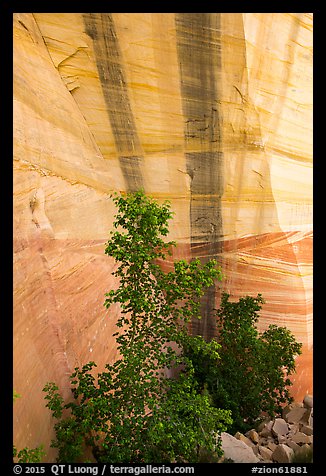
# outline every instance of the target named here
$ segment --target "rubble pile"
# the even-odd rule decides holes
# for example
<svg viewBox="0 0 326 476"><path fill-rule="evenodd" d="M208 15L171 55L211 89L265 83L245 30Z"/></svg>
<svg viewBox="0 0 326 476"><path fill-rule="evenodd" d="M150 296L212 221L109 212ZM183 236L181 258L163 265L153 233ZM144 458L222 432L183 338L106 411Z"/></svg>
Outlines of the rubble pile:
<svg viewBox="0 0 326 476"><path fill-rule="evenodd" d="M223 460L231 460L236 463L240 462L257 463L261 462L268 463L288 463L305 460L309 462L311 457L313 444L313 397L310 395L306 395L302 403L295 402L287 406L283 409L282 416L272 419L268 418L264 420L258 425L257 429L252 429L243 434L238 432L233 436L227 433L222 433L222 448L224 452Z"/></svg>

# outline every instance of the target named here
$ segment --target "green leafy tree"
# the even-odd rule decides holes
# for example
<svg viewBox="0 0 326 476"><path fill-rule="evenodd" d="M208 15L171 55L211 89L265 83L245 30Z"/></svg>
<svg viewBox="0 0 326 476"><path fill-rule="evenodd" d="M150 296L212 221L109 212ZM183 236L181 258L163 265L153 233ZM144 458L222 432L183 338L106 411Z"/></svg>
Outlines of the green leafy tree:
<svg viewBox="0 0 326 476"><path fill-rule="evenodd" d="M83 458L84 446L91 446L96 461L118 463L188 461L195 462L201 460L205 452L216 458L221 454L219 434L231 424L230 412L212 406L209 395L202 393L193 375L192 362L183 354L183 348L189 336L187 324L193 316L200 318L200 299L208 287L213 285L216 279L221 279L221 272L214 259L203 265L198 259L188 263L184 260L175 262L173 270L165 273L157 263L158 259L165 260L175 242L165 242L163 238L168 234L168 222L172 217L169 202L160 205L141 191L123 196L114 195L113 199L118 209L113 230L104 252L116 260L118 267L113 273L119 283L118 288L110 290L106 295L105 306L120 305L120 311L115 336L120 357L114 364L107 364L105 371L94 376L95 362L90 362L80 369L76 368L71 378L74 401L64 404L55 384L50 382L46 387L48 406L58 420L55 426L56 440L51 444L59 450L58 462L73 462ZM69 417L63 417L65 409L70 411Z"/></svg>
<svg viewBox="0 0 326 476"><path fill-rule="evenodd" d="M292 384L289 377L295 370L295 356L301 353L301 346L287 328L270 325L266 331L260 334L256 327L262 305L264 301L260 294L256 297L245 296L237 302L229 302L229 294L223 292L220 308L217 312L219 353L219 357L208 351L212 343L195 346L189 339L186 353L193 363L196 377L201 387L206 385L217 407L231 409L234 423L230 429L233 433L238 430L243 431L253 426L262 411L266 412L272 417L276 414L280 413L282 404L293 401L289 389Z"/></svg>

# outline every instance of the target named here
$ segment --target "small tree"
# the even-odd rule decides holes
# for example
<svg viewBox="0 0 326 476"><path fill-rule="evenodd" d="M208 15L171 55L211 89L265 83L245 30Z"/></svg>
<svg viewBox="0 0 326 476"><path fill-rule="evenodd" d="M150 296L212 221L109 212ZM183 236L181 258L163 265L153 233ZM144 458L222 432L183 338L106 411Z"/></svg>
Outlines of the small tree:
<svg viewBox="0 0 326 476"><path fill-rule="evenodd" d="M236 302L229 302L229 294L223 292L220 308L217 312L219 353L219 359L208 353L207 346L203 342L201 348L188 341L187 353L193 362L196 377L202 388L206 385L213 398L214 403L217 407L231 410L234 423L230 430L234 432L238 430L243 431L253 426L262 411L265 411L272 417L281 411L281 405L293 401L288 389L292 384L288 377L295 371L295 356L301 353L301 344L297 343L291 332L287 328L270 325L268 329L260 335L256 326L262 305L264 301L260 294L256 297L247 296Z"/></svg>
<svg viewBox="0 0 326 476"><path fill-rule="evenodd" d="M198 259L188 263L183 260L174 263L174 270L165 274L157 263L158 259L165 260L175 242L166 242L161 238L168 234L168 222L172 217L168 201L160 205L139 191L125 197L116 195L113 199L118 209L110 239L104 252L115 259L119 266L113 274L119 281L119 287L106 293L106 308L119 303L121 313L117 323L118 331L114 334L121 357L113 364L106 364L106 371L98 374L96 380L92 372L96 364L92 361L81 369L76 368L71 378L74 401L64 404L55 384L51 383L46 386L48 406L59 420L55 425L56 439L52 445L59 448L59 462L74 462L82 457L85 444L91 447L96 460L102 462L142 462L199 461L204 450L217 456L221 454L218 433L226 428L232 422L229 411L220 410L212 406L208 395L200 393L193 375L192 363L184 355L182 349L188 337L187 324L192 317L199 316L200 299L207 287L213 285L215 279L221 279L221 273L213 259L203 266ZM63 409L70 410L70 417L63 418ZM167 376L167 372L180 374L178 378Z"/></svg>

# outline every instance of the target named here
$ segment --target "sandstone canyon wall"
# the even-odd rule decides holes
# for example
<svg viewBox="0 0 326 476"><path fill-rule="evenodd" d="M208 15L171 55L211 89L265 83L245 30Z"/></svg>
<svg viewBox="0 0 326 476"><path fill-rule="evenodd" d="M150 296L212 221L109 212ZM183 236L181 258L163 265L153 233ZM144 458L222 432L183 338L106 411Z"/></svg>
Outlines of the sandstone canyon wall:
<svg viewBox="0 0 326 476"><path fill-rule="evenodd" d="M215 257L222 267L225 277L217 289L210 290L203 305L204 320L193 324L193 330L211 338L215 330L211 309L218 304L221 289L235 297L262 293L266 301L261 314L260 330L272 323L287 326L305 346L294 381L294 394L300 399L312 386L312 14L268 13L223 14L95 13L15 13L14 18L14 389L22 395L14 407L14 438L18 448L44 444L48 454L45 461L54 461L55 453L47 449L53 434L53 420L44 405L43 385L49 381L57 381L65 397L69 396L69 376L75 366L94 360L100 369L117 356L112 336L117 308L106 311L103 306L104 295L114 284L111 274L115 264L103 253L115 211L109 196L112 191L124 192L141 188L158 200L170 199L175 214L169 238L179 242L174 258L199 256L204 260Z"/></svg>

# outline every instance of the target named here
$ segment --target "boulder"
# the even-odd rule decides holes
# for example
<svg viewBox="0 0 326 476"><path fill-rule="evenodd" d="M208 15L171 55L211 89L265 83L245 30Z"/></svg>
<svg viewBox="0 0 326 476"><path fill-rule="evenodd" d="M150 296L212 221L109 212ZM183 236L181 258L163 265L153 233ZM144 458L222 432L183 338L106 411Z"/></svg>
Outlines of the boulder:
<svg viewBox="0 0 326 476"><path fill-rule="evenodd" d="M250 440L256 444L258 444L259 440L259 435L256 430L252 429L245 434L250 438Z"/></svg>
<svg viewBox="0 0 326 476"><path fill-rule="evenodd" d="M282 413L285 418L265 419L257 428L259 432L254 429L249 430L244 435L237 431L235 437L248 446L261 462L270 463L286 463L295 462L294 457L298 455L298 458L309 461L312 459L313 437L313 427L307 422L312 423L312 408L305 408L303 404L293 403ZM235 456L227 456L234 460Z"/></svg>
<svg viewBox="0 0 326 476"><path fill-rule="evenodd" d="M273 451L266 447L262 446L258 446L260 455L261 455L264 460L271 460L272 458Z"/></svg>
<svg viewBox="0 0 326 476"><path fill-rule="evenodd" d="M304 406L304 404L299 402L293 402L287 405L288 406L283 407L282 412L282 416L284 420L286 416L291 410L292 410L296 408L303 408Z"/></svg>
<svg viewBox="0 0 326 476"><path fill-rule="evenodd" d="M277 445L275 442L270 441L269 443L268 441L267 448L268 448L272 451L274 451L276 449Z"/></svg>
<svg viewBox="0 0 326 476"><path fill-rule="evenodd" d="M235 437L235 438L241 441L242 441L250 447L254 447L255 446L253 442L246 436L241 433L242 432L238 432L234 435Z"/></svg>
<svg viewBox="0 0 326 476"><path fill-rule="evenodd" d="M298 444L310 444L312 441L311 436L309 436L301 432L298 432L293 435L292 440L293 441Z"/></svg>
<svg viewBox="0 0 326 476"><path fill-rule="evenodd" d="M307 407L306 412L303 416L300 421L300 423L306 424L312 427L313 427L313 408L308 408Z"/></svg>
<svg viewBox="0 0 326 476"><path fill-rule="evenodd" d="M313 409L309 409L311 410L308 410L309 414L308 419L307 417L307 422L309 426L313 427Z"/></svg>
<svg viewBox="0 0 326 476"><path fill-rule="evenodd" d="M285 419L287 422L292 424L299 423L305 415L307 411L307 409L303 407L300 406L296 406L288 412L285 417Z"/></svg>
<svg viewBox="0 0 326 476"><path fill-rule="evenodd" d="M286 435L278 435L277 439L277 443L280 444L285 444L287 440L288 439Z"/></svg>
<svg viewBox="0 0 326 476"><path fill-rule="evenodd" d="M276 448L272 454L272 458L275 462L282 463L289 463L291 462L294 455L294 451L288 446L284 444L278 444Z"/></svg>
<svg viewBox="0 0 326 476"><path fill-rule="evenodd" d="M231 435L225 432L221 433L222 449L224 453L224 458L233 460L236 463L255 463L259 462L259 460L252 450L247 444Z"/></svg>
<svg viewBox="0 0 326 476"><path fill-rule="evenodd" d="M280 418L276 418L273 424L272 428L272 432L275 437L279 437L280 436L285 435L289 432L289 428L287 423L284 419Z"/></svg>
<svg viewBox="0 0 326 476"><path fill-rule="evenodd" d="M260 456L258 445L253 444L253 445L252 449L255 455L259 457L261 457L261 454Z"/></svg>
<svg viewBox="0 0 326 476"><path fill-rule="evenodd" d="M303 424L300 431L305 434L309 436L312 435L313 435L313 428L309 425Z"/></svg>
<svg viewBox="0 0 326 476"><path fill-rule="evenodd" d="M290 424L288 425L289 429L289 434L287 435L292 435L296 433L296 432L300 430L300 426L302 426L301 422L300 424L295 423L297 424Z"/></svg>
<svg viewBox="0 0 326 476"><path fill-rule="evenodd" d="M313 408L313 397L314 396L306 394L308 395L305 395L304 399L303 400L304 407L308 409L309 408Z"/></svg>
<svg viewBox="0 0 326 476"><path fill-rule="evenodd" d="M290 439L289 438L286 442L286 445L290 447L294 452L298 451L300 448L300 446L292 440Z"/></svg>
<svg viewBox="0 0 326 476"><path fill-rule="evenodd" d="M257 427L257 431L260 433L268 424L272 424L272 422L270 418L268 417L269 418L264 418L259 424Z"/></svg>
<svg viewBox="0 0 326 476"><path fill-rule="evenodd" d="M312 427L312 429L314 425L313 422L313 418L314 416L311 408L311 412L308 418L308 425Z"/></svg>
<svg viewBox="0 0 326 476"><path fill-rule="evenodd" d="M272 436L272 431L273 421L269 421L268 423L265 423L260 432L260 436L263 437L267 437Z"/></svg>
<svg viewBox="0 0 326 476"><path fill-rule="evenodd" d="M288 405L282 409L282 418L285 419L287 414L290 412L291 408L291 407L292 406Z"/></svg>

